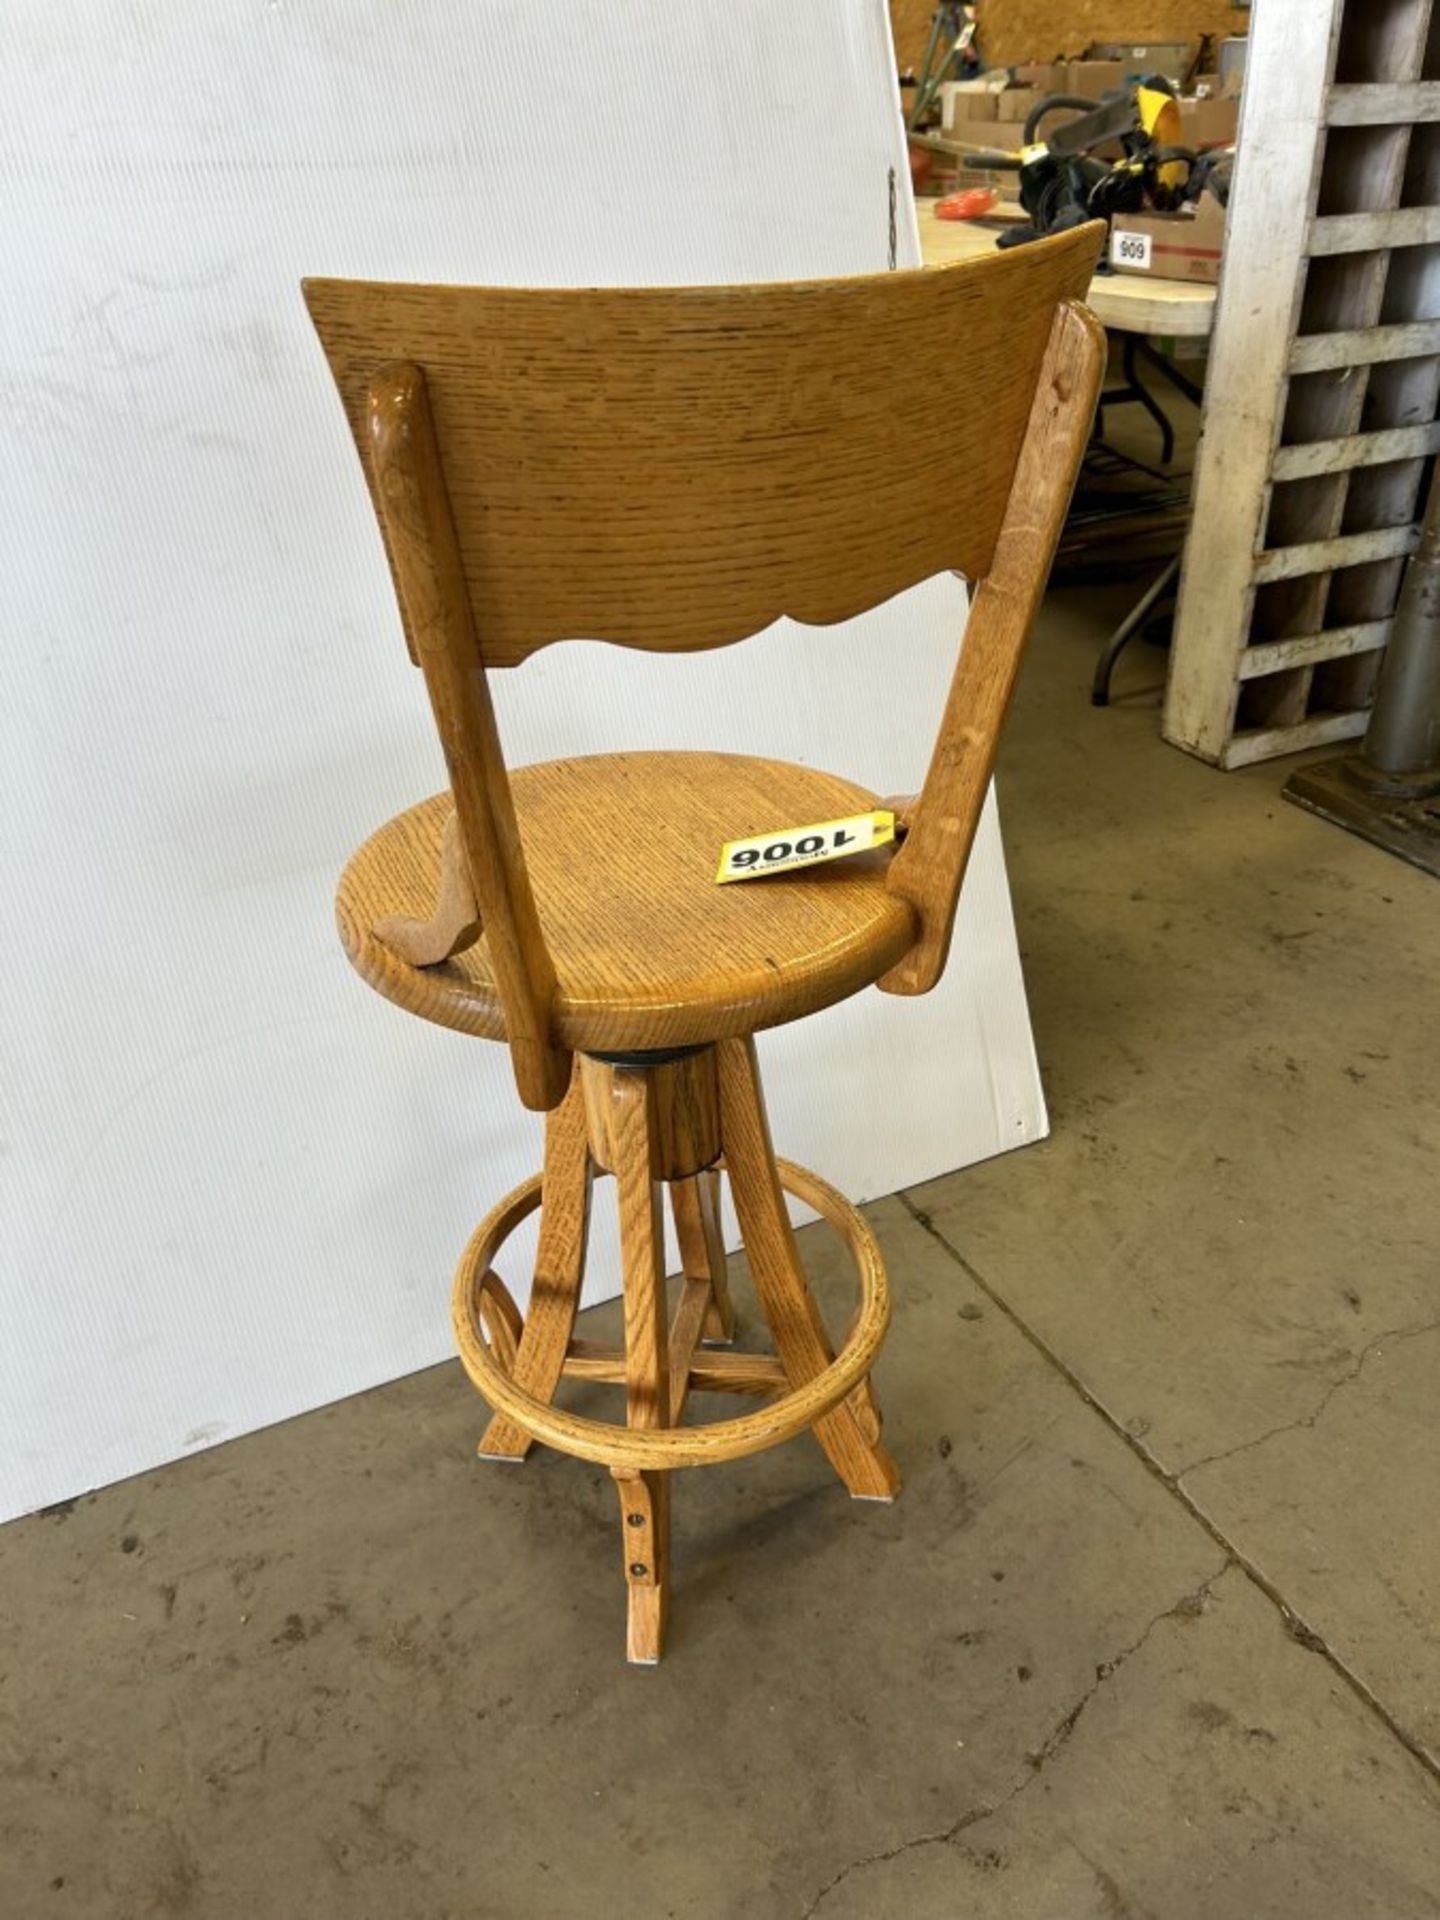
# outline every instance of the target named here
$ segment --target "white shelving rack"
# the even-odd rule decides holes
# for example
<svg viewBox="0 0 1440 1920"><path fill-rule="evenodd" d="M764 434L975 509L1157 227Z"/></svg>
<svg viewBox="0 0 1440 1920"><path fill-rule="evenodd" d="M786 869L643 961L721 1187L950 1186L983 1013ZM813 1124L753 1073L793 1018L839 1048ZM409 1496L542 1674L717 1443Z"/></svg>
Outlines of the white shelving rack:
<svg viewBox="0 0 1440 1920"><path fill-rule="evenodd" d="M1426 461L1440 446L1440 0L1261 0L1254 13L1231 203L1163 726L1168 741L1229 769L1363 733L1406 557L1414 548Z"/></svg>

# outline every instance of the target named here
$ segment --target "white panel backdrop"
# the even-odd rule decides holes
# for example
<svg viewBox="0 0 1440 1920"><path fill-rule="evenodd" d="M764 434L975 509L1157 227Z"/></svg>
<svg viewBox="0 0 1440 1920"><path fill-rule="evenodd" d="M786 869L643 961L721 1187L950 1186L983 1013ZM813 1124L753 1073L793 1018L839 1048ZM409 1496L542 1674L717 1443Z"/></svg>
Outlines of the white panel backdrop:
<svg viewBox="0 0 1440 1920"><path fill-rule="evenodd" d="M408 665L360 475L296 286L303 273L536 284L742 280L884 270L890 245L890 169L897 170L899 264L917 259L884 0L581 0L559 11L518 0L224 0L148 10L88 0L11 0L0 67L0 370L5 694L0 704L0 859L3 863L0 1517L10 1516L427 1364L448 1353L448 1274L474 1219L536 1161L539 1126L517 1107L503 1050L424 1026L380 1002L350 974L331 931L330 892L346 853L376 822L444 782L417 675ZM818 762L890 791L918 778L953 658L963 590L945 578L842 630L775 629L727 652L676 662L591 646L551 650L501 684L502 722L512 762L601 746L714 745ZM983 823L949 977L925 1002L869 995L762 1043L781 1149L867 1197L1037 1137L1044 1126L993 807ZM592 1271L596 1296L615 1286L613 1248L602 1236ZM916 512L929 511L938 477L916 479Z"/></svg>

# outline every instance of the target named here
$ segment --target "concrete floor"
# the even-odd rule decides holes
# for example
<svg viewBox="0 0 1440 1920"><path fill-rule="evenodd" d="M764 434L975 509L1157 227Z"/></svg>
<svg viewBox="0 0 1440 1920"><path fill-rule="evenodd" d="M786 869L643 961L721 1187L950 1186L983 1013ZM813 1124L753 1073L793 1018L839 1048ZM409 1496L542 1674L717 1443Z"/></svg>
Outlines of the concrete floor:
<svg viewBox="0 0 1440 1920"><path fill-rule="evenodd" d="M1114 594L1053 595L1027 671L1000 781L1019 919L1055 1132L1050 1142L874 1207L899 1298L878 1385L908 1484L892 1509L847 1503L809 1441L679 1483L676 1611L667 1661L654 1673L623 1666L615 1499L601 1472L550 1456L513 1471L473 1460L481 1408L449 1365L0 1531L0 1914L140 1920L559 1920L615 1913L655 1920L1417 1920L1440 1914L1440 1470L1433 1405L1440 1346L1440 1022L1440 886L1280 802L1283 767L1221 777L1157 741L1159 656L1133 648L1111 712L1091 711L1085 686ZM809 1233L805 1247L837 1312L828 1244Z"/></svg>

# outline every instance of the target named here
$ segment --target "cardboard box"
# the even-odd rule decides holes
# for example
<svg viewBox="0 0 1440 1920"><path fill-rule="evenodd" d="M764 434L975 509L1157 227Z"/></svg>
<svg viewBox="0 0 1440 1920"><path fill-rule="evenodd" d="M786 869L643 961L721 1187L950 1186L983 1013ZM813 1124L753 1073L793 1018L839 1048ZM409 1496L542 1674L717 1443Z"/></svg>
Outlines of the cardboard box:
<svg viewBox="0 0 1440 1920"><path fill-rule="evenodd" d="M1011 125L1023 122L1034 105L1046 95L1042 91L1026 88L1015 88L996 96L997 120L1003 124Z"/></svg>
<svg viewBox="0 0 1440 1920"><path fill-rule="evenodd" d="M1125 86L1131 69L1125 63L1117 61L1079 61L1069 63L1064 91L1098 101L1105 94Z"/></svg>
<svg viewBox="0 0 1440 1920"><path fill-rule="evenodd" d="M1013 70L1017 86L1042 94L1062 93L1068 91L1068 63L1055 63L1033 63L1016 66Z"/></svg>
<svg viewBox="0 0 1440 1920"><path fill-rule="evenodd" d="M1190 62L1194 46L1187 42L1113 44L1104 48L1100 57L1118 61L1132 74L1159 73L1178 88Z"/></svg>
<svg viewBox="0 0 1440 1920"><path fill-rule="evenodd" d="M997 95L991 90L976 90L971 83L944 83L941 89L942 111L942 129L948 132L954 121L962 119L973 122L994 122L997 117Z"/></svg>
<svg viewBox="0 0 1440 1920"><path fill-rule="evenodd" d="M1009 151L1019 146L1019 130L1012 125L1002 125L992 122L978 122L958 120L940 134L943 140L957 147L988 151Z"/></svg>
<svg viewBox="0 0 1440 1920"><path fill-rule="evenodd" d="M1195 212L1114 214L1107 252L1111 266L1119 272L1213 284L1218 281L1223 244L1225 213L1211 194L1203 195Z"/></svg>
<svg viewBox="0 0 1440 1920"><path fill-rule="evenodd" d="M1202 99L1180 99L1185 144L1196 147L1233 145L1238 131L1239 100L1213 97Z"/></svg>

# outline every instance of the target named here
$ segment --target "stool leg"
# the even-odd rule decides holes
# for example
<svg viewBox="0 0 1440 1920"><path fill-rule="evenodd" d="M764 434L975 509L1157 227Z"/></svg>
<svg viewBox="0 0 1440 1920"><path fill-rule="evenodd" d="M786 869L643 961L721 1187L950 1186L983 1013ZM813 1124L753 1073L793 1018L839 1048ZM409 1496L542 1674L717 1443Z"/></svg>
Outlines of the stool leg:
<svg viewBox="0 0 1440 1920"><path fill-rule="evenodd" d="M618 1193L623 1283L627 1420L633 1428L659 1428L670 1424L669 1340L665 1278L665 1250L659 1186L653 1176L653 1100L650 1076L643 1068L612 1068L609 1116L609 1143ZM668 1600L670 1476L667 1472L614 1471L622 1516L622 1546L627 1585L627 1659L636 1664L656 1664L662 1651Z"/></svg>
<svg viewBox="0 0 1440 1920"><path fill-rule="evenodd" d="M592 1176L578 1064L570 1089L562 1103L547 1115L540 1222L534 1279L512 1372L517 1384L547 1404L554 1396L572 1335L583 1280ZM505 1416L493 1416L477 1447L482 1458L518 1462L525 1458L534 1440Z"/></svg>
<svg viewBox="0 0 1440 1920"><path fill-rule="evenodd" d="M819 1374L833 1358L833 1350L801 1263L776 1171L753 1039L722 1040L718 1045L722 1137L727 1167L755 1289L791 1386L799 1386ZM816 1437L853 1498L892 1499L901 1484L897 1466L881 1442L878 1413L867 1382L814 1424Z"/></svg>
<svg viewBox="0 0 1440 1920"><path fill-rule="evenodd" d="M709 1170L669 1183L669 1194L685 1278L708 1280L711 1296L700 1338L708 1344L725 1344L734 1341L735 1315L728 1288L727 1265L720 1219L718 1173Z"/></svg>

